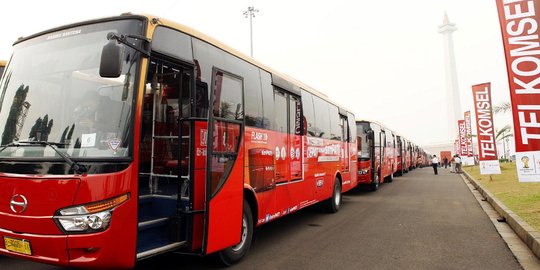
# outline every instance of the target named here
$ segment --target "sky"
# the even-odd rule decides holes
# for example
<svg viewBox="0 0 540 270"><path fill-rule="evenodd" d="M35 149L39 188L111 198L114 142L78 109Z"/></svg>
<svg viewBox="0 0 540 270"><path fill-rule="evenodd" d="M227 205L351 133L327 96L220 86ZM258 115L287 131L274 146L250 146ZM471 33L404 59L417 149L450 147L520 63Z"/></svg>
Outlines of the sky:
<svg viewBox="0 0 540 270"><path fill-rule="evenodd" d="M72 1L56 0L48 1L28 0L3 2L2 13L4 24L0 38L0 59L9 59L13 43L18 38L66 24L92 19L118 15L125 12L150 14L175 21L203 32L246 54L250 55L250 22L242 14L250 5L259 10L253 19L253 57L271 68L291 76L327 95L333 100L353 112L358 119L376 120L419 145L427 145L450 140L445 133L447 125L458 125L445 120L446 109L445 104L446 93L443 38L437 31L443 20L445 12L458 29L453 35L459 89L462 111L472 110L473 135L476 131L471 86L475 84L491 82L493 103L510 102L510 97L501 34L495 1L483 0L397 0L371 1L335 0L331 1L283 0L262 1L258 0L204 0L188 1L156 0ZM500 128L512 122L508 113L494 117L495 127Z"/></svg>

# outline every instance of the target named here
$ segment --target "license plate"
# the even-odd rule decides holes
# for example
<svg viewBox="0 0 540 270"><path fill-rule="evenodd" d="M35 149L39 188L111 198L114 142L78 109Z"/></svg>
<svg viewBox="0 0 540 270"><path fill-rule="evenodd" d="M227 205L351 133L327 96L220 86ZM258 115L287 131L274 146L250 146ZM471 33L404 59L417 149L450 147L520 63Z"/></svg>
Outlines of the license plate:
<svg viewBox="0 0 540 270"><path fill-rule="evenodd" d="M10 238L11 237L4 237L5 246L7 250L14 252L28 255L32 255L31 247L30 246L30 242L26 240Z"/></svg>

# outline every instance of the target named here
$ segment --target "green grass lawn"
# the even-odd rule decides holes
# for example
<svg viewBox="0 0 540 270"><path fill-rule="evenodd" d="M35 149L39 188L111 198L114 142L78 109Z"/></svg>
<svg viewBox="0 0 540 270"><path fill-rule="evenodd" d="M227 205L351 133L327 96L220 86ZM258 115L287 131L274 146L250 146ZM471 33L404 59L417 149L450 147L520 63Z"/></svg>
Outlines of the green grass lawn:
<svg viewBox="0 0 540 270"><path fill-rule="evenodd" d="M517 174L516 170L515 163L501 163L501 175L492 175L492 180L490 181L490 175L480 175L479 166L472 166L464 167L463 170L470 174L474 178L485 188L488 190L514 212L518 215L530 225L538 231L540 231L540 183L522 183L518 182Z"/></svg>

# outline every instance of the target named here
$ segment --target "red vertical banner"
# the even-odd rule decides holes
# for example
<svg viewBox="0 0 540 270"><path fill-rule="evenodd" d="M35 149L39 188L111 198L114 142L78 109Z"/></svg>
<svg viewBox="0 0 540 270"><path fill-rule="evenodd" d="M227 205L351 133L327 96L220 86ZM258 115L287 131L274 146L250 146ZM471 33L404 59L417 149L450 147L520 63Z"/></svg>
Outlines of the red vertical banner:
<svg viewBox="0 0 540 270"><path fill-rule="evenodd" d="M540 0L519 1L513 0L496 0L503 41L508 76L513 118L516 155L516 165L519 182L540 182L540 122L538 116L540 116L540 40L539 36L540 32L539 22L540 6Z"/></svg>
<svg viewBox="0 0 540 270"><path fill-rule="evenodd" d="M477 135L479 151L478 155L480 164L480 170L481 174L501 174L497 153L494 128L492 111L491 94L490 83L483 83L485 84L473 85L472 89L474 104L476 119Z"/></svg>
<svg viewBox="0 0 540 270"><path fill-rule="evenodd" d="M462 161L463 165L474 165L473 148L472 137L471 120L470 111L466 111L464 114L465 136L466 151L463 152L465 152L463 158L462 156Z"/></svg>
<svg viewBox="0 0 540 270"><path fill-rule="evenodd" d="M464 114L465 125L465 129L466 133L465 133L467 148L467 157L473 157L473 146L472 137L471 120L470 111L466 111Z"/></svg>
<svg viewBox="0 0 540 270"><path fill-rule="evenodd" d="M459 145L460 151L457 153L462 157L467 156L468 151L466 139L466 133L465 120L458 120L458 128L459 136L458 134Z"/></svg>

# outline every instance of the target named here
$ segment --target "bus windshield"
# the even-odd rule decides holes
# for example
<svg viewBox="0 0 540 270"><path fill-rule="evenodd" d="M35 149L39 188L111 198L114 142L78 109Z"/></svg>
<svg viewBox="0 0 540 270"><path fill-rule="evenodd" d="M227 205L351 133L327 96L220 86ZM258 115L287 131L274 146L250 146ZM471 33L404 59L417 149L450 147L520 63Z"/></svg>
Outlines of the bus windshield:
<svg viewBox="0 0 540 270"><path fill-rule="evenodd" d="M358 143L358 148L359 158L362 159L369 159L370 157L370 146L367 134L367 132L369 129L369 123L358 123L357 126L357 133L359 138Z"/></svg>
<svg viewBox="0 0 540 270"><path fill-rule="evenodd" d="M122 20L75 27L44 34L19 43L14 48L10 64L0 85L0 115L1 145L0 158L21 158L58 157L57 152L41 144L23 143L27 142L47 142L69 156L75 158L112 158L129 156L131 125L134 103L134 80L139 60L138 54L133 50L126 47L123 56L123 71L119 78L103 78L99 76L99 70L102 48L107 42L107 33L112 32L123 34L142 34L142 23L135 20Z"/></svg>

